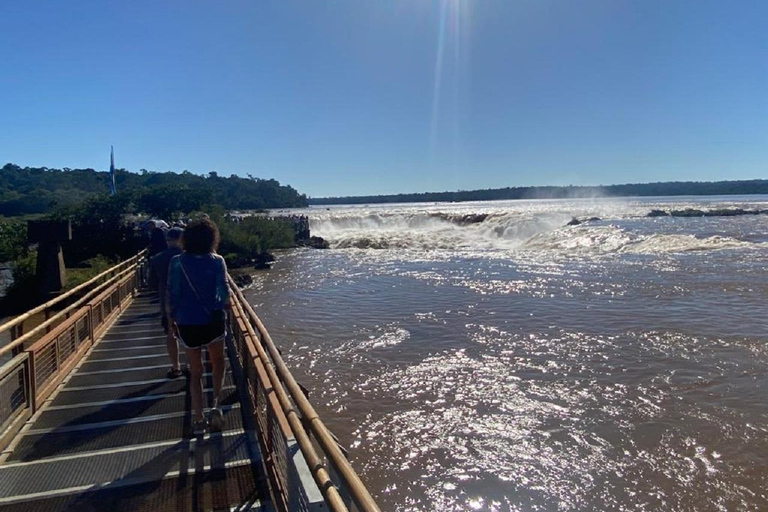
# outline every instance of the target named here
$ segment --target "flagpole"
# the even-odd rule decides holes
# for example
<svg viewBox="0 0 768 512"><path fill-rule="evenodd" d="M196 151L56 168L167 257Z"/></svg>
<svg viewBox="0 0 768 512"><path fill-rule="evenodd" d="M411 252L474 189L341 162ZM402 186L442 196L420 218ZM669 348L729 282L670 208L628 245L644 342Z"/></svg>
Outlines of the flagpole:
<svg viewBox="0 0 768 512"><path fill-rule="evenodd" d="M113 196L116 194L115 167L114 164L114 149L111 145L110 168L110 195Z"/></svg>

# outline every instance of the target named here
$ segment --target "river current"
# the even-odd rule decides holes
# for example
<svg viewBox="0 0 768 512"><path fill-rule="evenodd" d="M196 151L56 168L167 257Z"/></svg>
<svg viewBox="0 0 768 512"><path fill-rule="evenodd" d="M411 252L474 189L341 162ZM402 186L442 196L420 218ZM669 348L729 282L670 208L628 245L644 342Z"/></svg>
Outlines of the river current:
<svg viewBox="0 0 768 512"><path fill-rule="evenodd" d="M393 511L768 510L768 215L717 217L647 217L650 210L716 209L768 209L768 196L566 200L310 208L311 232L330 241L330 250L297 249L280 254L272 270L259 273L248 294L291 367L330 428L349 449L352 461L384 510ZM587 222L565 226L574 217Z"/></svg>

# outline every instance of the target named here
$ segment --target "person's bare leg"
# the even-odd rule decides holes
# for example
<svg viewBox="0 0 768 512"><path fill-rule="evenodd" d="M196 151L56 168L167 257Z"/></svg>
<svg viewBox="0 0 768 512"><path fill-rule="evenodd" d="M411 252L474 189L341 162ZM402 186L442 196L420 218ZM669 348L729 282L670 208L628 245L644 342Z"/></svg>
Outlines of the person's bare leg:
<svg viewBox="0 0 768 512"><path fill-rule="evenodd" d="M212 407L218 407L221 396L221 391L223 387L225 376L224 342L221 340L208 345L209 356L211 364L213 377L214 397Z"/></svg>
<svg viewBox="0 0 768 512"><path fill-rule="evenodd" d="M190 372L189 383L190 389L191 403L193 411L193 419L195 422L204 420L203 409L203 399L202 384L203 366L201 354L201 349L192 349L186 348L186 354Z"/></svg>
<svg viewBox="0 0 768 512"><path fill-rule="evenodd" d="M173 326L170 319L168 321L168 331L166 335L166 341L167 351L170 359L171 365L173 370L180 371L179 352L179 348L178 341L175 334Z"/></svg>

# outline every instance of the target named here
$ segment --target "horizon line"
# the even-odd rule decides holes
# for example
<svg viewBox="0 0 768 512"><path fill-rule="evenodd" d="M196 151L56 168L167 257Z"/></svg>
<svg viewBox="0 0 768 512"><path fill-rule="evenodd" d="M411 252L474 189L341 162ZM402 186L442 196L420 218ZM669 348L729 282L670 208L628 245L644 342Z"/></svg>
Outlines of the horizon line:
<svg viewBox="0 0 768 512"><path fill-rule="evenodd" d="M693 181L692 180L678 181L663 181L607 184L592 185L520 185L484 188L437 191L411 192L406 192L375 194L367 194L332 196L311 196L307 195L307 200L336 199L347 199L377 197L391 197L405 195L451 194L522 189L565 189L569 188L588 189L594 189L612 187L637 186L683 184L716 184L733 183L764 182L768 183L768 179L758 178L751 179Z"/></svg>

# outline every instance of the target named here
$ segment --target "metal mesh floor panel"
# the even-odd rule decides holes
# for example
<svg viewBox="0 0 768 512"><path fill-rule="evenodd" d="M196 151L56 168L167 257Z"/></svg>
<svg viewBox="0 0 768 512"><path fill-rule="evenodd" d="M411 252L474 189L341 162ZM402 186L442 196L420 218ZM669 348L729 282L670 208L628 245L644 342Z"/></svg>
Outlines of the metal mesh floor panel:
<svg viewBox="0 0 768 512"><path fill-rule="evenodd" d="M102 338L104 340L111 340L127 338L144 338L154 336L161 337L166 336L159 321L158 322L150 321L144 321L140 323L114 327L109 330Z"/></svg>
<svg viewBox="0 0 768 512"><path fill-rule="evenodd" d="M187 386L187 380L183 378L172 380L166 380L158 383L135 385L128 385L119 387L103 388L96 388L88 390L72 391L67 391L59 393L53 403L53 405L68 405L80 403L87 403L105 401L160 394L166 394L177 393L186 390ZM111 377L102 375L106 382ZM163 373L166 370L160 369Z"/></svg>
<svg viewBox="0 0 768 512"><path fill-rule="evenodd" d="M129 402L119 402L115 403L64 409L52 409L43 411L34 424L34 429L40 429L66 427L111 421L122 420L172 413L191 411L191 406L189 394L170 397L156 397L151 399ZM222 405L237 403L237 394L235 388L222 391ZM208 393L205 402L209 401L213 393Z"/></svg>
<svg viewBox="0 0 768 512"><path fill-rule="evenodd" d="M151 312L147 310L133 310L135 311L127 310L114 325L119 326L127 326L149 321L154 322L158 325L160 324L160 315L159 311Z"/></svg>
<svg viewBox="0 0 768 512"><path fill-rule="evenodd" d="M88 357L88 361L96 361L119 358L122 359L129 358L135 358L136 365L140 366L140 362L142 358L137 358L137 356L162 356L166 354L166 350L164 345L151 345L135 347L123 347L128 350L121 350L117 347L109 347L99 346L99 351L92 352Z"/></svg>
<svg viewBox="0 0 768 512"><path fill-rule="evenodd" d="M169 358L165 353L152 358L145 358L140 360L106 361L89 361L83 364L77 372L89 372L122 369L127 369L134 368L138 366L144 366L165 365L170 368ZM185 358L181 357L180 360L183 364ZM110 377L104 376L108 379Z"/></svg>
<svg viewBox="0 0 768 512"><path fill-rule="evenodd" d="M112 343L100 342L47 408L38 415L27 434L20 434L4 465L0 466L0 497L18 497L0 504L0 511L92 511L229 510L234 506L256 503L254 510L262 510L258 502L267 503L267 482L251 463L251 455L258 456L259 448L248 446L248 436L238 432L244 427L240 407L225 409L223 430L227 435L213 435L203 438L192 436L188 383L186 377L168 381L165 376L169 365L156 300L144 295L118 318L103 340L119 340ZM222 404L228 406L238 404L238 393L228 367ZM204 388L212 387L212 376L203 378ZM205 397L205 406L211 403L212 393L209 389ZM205 369L210 373L210 364L204 351ZM186 360L181 346L181 361Z"/></svg>
<svg viewBox="0 0 768 512"><path fill-rule="evenodd" d="M160 311L160 307L159 303L153 302L146 303L140 303L142 304L133 303L127 310L123 312L119 320L122 320L130 316L135 316L140 314L149 313L154 313L159 315Z"/></svg>
<svg viewBox="0 0 768 512"><path fill-rule="evenodd" d="M152 380L166 378L167 369L163 368L157 368L146 370L140 370L129 372L114 373L107 376L102 374L88 375L80 375L76 374L70 379L65 388L74 387L99 386L99 385ZM136 366L141 366L140 360L133 360Z"/></svg>
<svg viewBox="0 0 768 512"><path fill-rule="evenodd" d="M150 319L151 320L135 321L127 321L126 323L113 326L104 336L104 339L127 337L134 335L137 336L147 336L155 334L164 334L162 329L161 322ZM147 334L136 334L136 332L143 332L148 330Z"/></svg>
<svg viewBox="0 0 768 512"><path fill-rule="evenodd" d="M104 334L104 339L118 338L133 334L133 331L150 331L150 334L142 334L142 336L150 335L153 331L156 334L164 334L159 316L156 320L152 318L140 320L134 319L118 320L118 322L110 328L108 332Z"/></svg>
<svg viewBox="0 0 768 512"><path fill-rule="evenodd" d="M133 318L136 316L141 316L137 314L132 317L122 317L117 320L106 335L110 335L119 331L143 329L148 327L161 330L161 324L159 315L155 318L150 317L144 318Z"/></svg>
<svg viewBox="0 0 768 512"><path fill-rule="evenodd" d="M182 395L174 397L158 398L133 402L122 402L108 405L88 406L66 409L45 410L34 423L34 429L40 429L66 427L95 423L144 417L163 414L183 412L189 409L189 396Z"/></svg>
<svg viewBox="0 0 768 512"><path fill-rule="evenodd" d="M195 474L166 479L161 481L115 488L109 488L66 496L38 500L28 503L0 506L0 512L62 512L76 510L80 512L102 512L106 510L117 512L191 511L228 510L234 506L260 501L264 507L255 506L252 510L273 510L266 502L265 492L260 492L253 470L246 465L224 470L215 470L202 474Z"/></svg>
<svg viewBox="0 0 768 512"><path fill-rule="evenodd" d="M170 362L168 356L165 352L165 346L158 349L164 351L160 354L152 357L144 357L137 359L125 359L118 357L113 358L111 357L106 359L121 359L119 360L86 360L81 366L76 373L77 374L106 370L140 368L150 366L165 365L167 370L170 366ZM186 354L182 351L179 355L179 360L182 365L186 363ZM207 353L203 360L206 368L210 367L208 363ZM124 356L127 357L131 354L126 351Z"/></svg>
<svg viewBox="0 0 768 512"><path fill-rule="evenodd" d="M192 437L190 417L186 416L123 425L112 427L105 427L76 432L55 432L27 435L22 437L8 460L13 461L30 461L44 458L88 451L103 450L129 445L151 443ZM230 431L244 428L240 409L225 410L223 431Z"/></svg>
<svg viewBox="0 0 768 512"><path fill-rule="evenodd" d="M246 436L218 436L194 442L186 440L174 444L127 451L29 464L0 466L0 497L25 495L91 485L117 483L121 481L160 481L170 472L187 472L190 467L203 472L206 467L223 468L225 463L250 459Z"/></svg>
<svg viewBox="0 0 768 512"><path fill-rule="evenodd" d="M156 346L165 348L166 344L165 340L167 335L160 330L149 330L147 331L142 331L126 333L121 333L118 335L103 338L96 347L99 350L115 348L126 348L142 346ZM183 347L180 347L180 353L184 352Z"/></svg>
<svg viewBox="0 0 768 512"><path fill-rule="evenodd" d="M94 389L67 390L79 386L70 384L57 396L53 403L55 405L65 405L65 403L83 403L107 400L115 400L119 398L129 398L161 393L171 393L166 389L174 389L183 382L185 387L187 379L182 377L172 380L165 377L166 368L156 368L158 373L149 379L144 379L158 382L131 384L132 380L117 380L112 374L106 379L103 374L81 376L91 378L102 377L102 381L92 385ZM224 379L225 386L235 386L231 371L228 372ZM213 378L209 375L203 378L203 384L207 389L213 385ZM94 401L93 396L109 396L114 398L101 398ZM124 382L126 386L114 386L114 383ZM99 384L109 384L109 387L98 388ZM123 372L129 375L135 375L135 372ZM70 395L75 395L81 398L74 398ZM66 398L66 402L62 401Z"/></svg>

